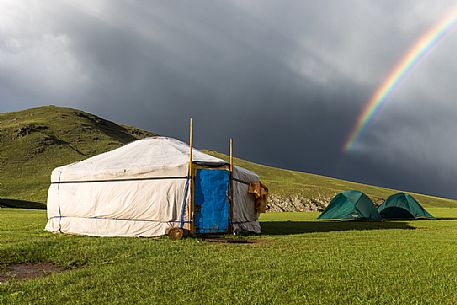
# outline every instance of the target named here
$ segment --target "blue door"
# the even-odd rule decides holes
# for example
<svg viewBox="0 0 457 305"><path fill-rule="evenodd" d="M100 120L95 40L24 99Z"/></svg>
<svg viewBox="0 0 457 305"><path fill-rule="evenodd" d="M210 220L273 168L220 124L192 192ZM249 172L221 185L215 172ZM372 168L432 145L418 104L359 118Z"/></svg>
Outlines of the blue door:
<svg viewBox="0 0 457 305"><path fill-rule="evenodd" d="M194 194L194 217L195 233L219 233L228 231L229 225L229 202L228 198L229 176L229 172L225 170L214 170L200 169L196 171Z"/></svg>

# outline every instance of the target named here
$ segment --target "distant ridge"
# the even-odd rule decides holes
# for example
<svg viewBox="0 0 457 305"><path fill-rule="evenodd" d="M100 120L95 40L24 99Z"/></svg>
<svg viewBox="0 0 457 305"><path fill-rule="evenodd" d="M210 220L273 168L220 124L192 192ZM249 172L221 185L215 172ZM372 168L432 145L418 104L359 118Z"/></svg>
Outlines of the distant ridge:
<svg viewBox="0 0 457 305"><path fill-rule="evenodd" d="M56 167L87 158L119 147L130 142L157 134L127 125L117 124L92 114L75 109L49 106L14 112L0 114L0 206L14 206L26 208L38 208L46 202L51 171ZM378 203L397 191L338 179L266 166L235 158L235 163L256 172L271 190L269 205L272 211L306 211L322 209L334 194L343 190L356 189L365 192L373 201ZM457 201L453 200L423 195L415 194L416 198L425 206L442 207L457 207ZM214 151L204 151L209 154L228 160L227 156Z"/></svg>

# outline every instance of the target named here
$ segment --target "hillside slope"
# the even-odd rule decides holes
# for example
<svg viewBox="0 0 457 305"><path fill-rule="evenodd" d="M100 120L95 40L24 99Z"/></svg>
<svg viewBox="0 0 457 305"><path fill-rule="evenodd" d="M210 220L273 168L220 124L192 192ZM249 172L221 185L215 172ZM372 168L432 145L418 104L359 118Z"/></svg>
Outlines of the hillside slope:
<svg viewBox="0 0 457 305"><path fill-rule="evenodd" d="M134 140L154 135L153 133L128 126L119 125L83 111L61 107L48 106L16 112L0 114L0 198L7 199L14 199L44 203L46 202L51 170L58 166L68 164L121 146ZM8 205L9 200L3 204Z"/></svg>
<svg viewBox="0 0 457 305"><path fill-rule="evenodd" d="M120 125L79 110L52 106L48 106L16 112L0 114L0 205L8 206L37 207L33 202L45 204L51 171L56 167L84 159L121 146L137 139L155 135L156 134L125 125ZM348 189L357 189L365 192L376 202L380 202L396 191L388 189L311 174L281 169L257 164L239 159L235 159L235 163L256 172L271 190L270 205L272 211L297 211L314 210L323 207L335 193ZM457 201L422 195L415 195L425 206L450 207L457 207ZM210 154L228 160L227 156L214 151L205 151Z"/></svg>
<svg viewBox="0 0 457 305"><path fill-rule="evenodd" d="M396 190L347 181L313 174L282 169L258 164L240 159L234 158L234 163L257 173L267 185L271 193L270 204L272 211L301 211L316 210L324 207L335 194L344 190L353 189L363 191L377 204L379 204L390 195L399 191ZM416 194L412 193L425 207L457 207L457 200L442 198L420 194ZM206 153L228 161L228 156L214 151L205 151Z"/></svg>

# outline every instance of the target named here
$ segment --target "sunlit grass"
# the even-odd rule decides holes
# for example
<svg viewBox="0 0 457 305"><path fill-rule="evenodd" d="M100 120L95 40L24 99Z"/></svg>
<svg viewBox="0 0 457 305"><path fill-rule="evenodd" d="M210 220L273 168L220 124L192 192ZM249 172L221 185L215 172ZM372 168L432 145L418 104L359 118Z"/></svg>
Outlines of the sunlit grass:
<svg viewBox="0 0 457 305"><path fill-rule="evenodd" d="M0 285L0 303L6 304L179 304L457 304L457 266L455 256L457 249L457 209L431 209L431 213L446 220L373 222L316 222L317 213L273 213L262 215L263 236L239 237L253 243L234 243L212 242L191 238L173 242L165 238L107 238L74 236L48 233L43 231L46 220L45 211L0 209L0 263L5 264L31 262L54 262L67 270L47 277L21 281L11 280Z"/></svg>

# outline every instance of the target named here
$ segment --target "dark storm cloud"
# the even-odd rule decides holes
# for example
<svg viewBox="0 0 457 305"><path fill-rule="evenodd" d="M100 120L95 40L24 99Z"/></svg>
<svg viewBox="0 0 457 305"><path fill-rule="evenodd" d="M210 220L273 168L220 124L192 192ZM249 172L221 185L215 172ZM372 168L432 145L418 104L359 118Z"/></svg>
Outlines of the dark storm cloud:
<svg viewBox="0 0 457 305"><path fill-rule="evenodd" d="M186 140L188 117L194 117L196 145L226 152L229 136L236 139L235 151L238 156L262 163L400 188L457 197L457 193L447 181L456 174L453 137L457 128L454 118L457 110L453 82L457 68L449 59L457 47L456 33L452 33L398 87L369 129L365 130L355 151L343 155L341 148L364 103L410 45L440 17L453 2L448 0L439 7L427 1L346 1L155 1L93 1L3 2L0 23L0 88L1 111L9 111L45 104L72 106L118 121Z"/></svg>

